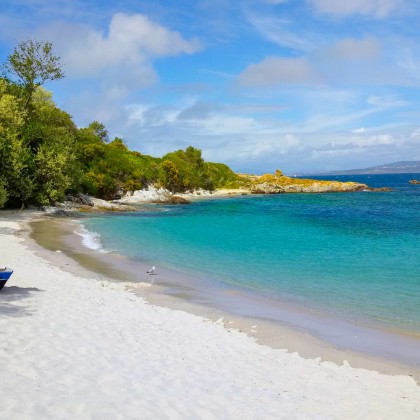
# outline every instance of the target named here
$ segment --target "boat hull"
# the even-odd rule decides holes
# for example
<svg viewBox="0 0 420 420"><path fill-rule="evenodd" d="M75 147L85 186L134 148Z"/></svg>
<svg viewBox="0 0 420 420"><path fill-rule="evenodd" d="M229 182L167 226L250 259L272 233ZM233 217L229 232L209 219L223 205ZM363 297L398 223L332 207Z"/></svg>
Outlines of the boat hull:
<svg viewBox="0 0 420 420"><path fill-rule="evenodd" d="M9 279L13 272L13 270L9 269L5 269L7 270L1 270L0 273L0 292L6 283Z"/></svg>

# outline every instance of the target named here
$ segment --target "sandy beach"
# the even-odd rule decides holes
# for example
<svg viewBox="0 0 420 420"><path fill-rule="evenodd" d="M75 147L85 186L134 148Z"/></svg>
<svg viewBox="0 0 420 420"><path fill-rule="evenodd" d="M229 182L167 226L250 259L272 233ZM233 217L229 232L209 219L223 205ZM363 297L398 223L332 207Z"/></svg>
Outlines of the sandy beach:
<svg viewBox="0 0 420 420"><path fill-rule="evenodd" d="M70 272L65 265L77 264L68 258L55 264L37 254L29 247L24 233L28 228L27 221L9 214L6 218L0 215L0 234L1 264L14 268L14 274L0 294L0 371L2 387L0 410L0 419L179 419L189 418L248 419L418 419L420 415L420 388L412 376L387 374L368 369L354 368L347 362L339 364L317 358L303 358L298 353L259 344L255 339L238 330L226 328L222 323L182 311L155 305L129 290L125 282L117 283L87 272L83 275ZM140 283L138 287L150 287Z"/></svg>

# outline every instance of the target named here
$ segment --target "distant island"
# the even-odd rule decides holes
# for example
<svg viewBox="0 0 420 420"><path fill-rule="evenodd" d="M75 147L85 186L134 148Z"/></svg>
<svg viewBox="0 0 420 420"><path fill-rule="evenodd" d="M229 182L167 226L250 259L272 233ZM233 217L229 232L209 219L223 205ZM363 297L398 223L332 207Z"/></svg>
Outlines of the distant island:
<svg viewBox="0 0 420 420"><path fill-rule="evenodd" d="M411 173L420 173L420 161L400 161L398 162L391 163L360 169L356 169L335 171L331 171L327 173L320 173L316 175L340 175L363 174L388 174Z"/></svg>

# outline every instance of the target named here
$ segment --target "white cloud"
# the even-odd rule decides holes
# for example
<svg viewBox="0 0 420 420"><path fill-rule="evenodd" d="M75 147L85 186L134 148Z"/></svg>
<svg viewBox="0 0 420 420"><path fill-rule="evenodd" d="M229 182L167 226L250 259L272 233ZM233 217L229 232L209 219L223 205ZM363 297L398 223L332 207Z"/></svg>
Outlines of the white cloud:
<svg viewBox="0 0 420 420"><path fill-rule="evenodd" d="M202 101L196 101L192 106L188 107L180 112L177 117L180 120L203 120L209 118L209 116L213 114L221 107L213 103Z"/></svg>
<svg viewBox="0 0 420 420"><path fill-rule="evenodd" d="M399 10L404 3L404 0L328 0L308 0L313 6L317 12L339 16L347 16L355 14L359 14L379 18L384 18Z"/></svg>
<svg viewBox="0 0 420 420"><path fill-rule="evenodd" d="M368 97L366 102L371 105L377 106L383 108L396 107L400 107L405 106L409 103L398 98L394 95L386 95L378 96L376 95L372 95Z"/></svg>
<svg viewBox="0 0 420 420"><path fill-rule="evenodd" d="M114 109L121 105L120 101L140 89L151 86L159 80L153 65L155 58L175 56L182 54L192 54L198 51L201 47L197 39L186 40L179 32L171 30L141 14L126 15L120 12L112 16L107 31L103 32L82 24L58 22L42 26L34 36L39 39L47 39L53 42L55 50L64 64L64 69L68 79L91 82L83 86L83 90L87 87L93 92L90 97L95 97L97 102L94 106L95 114L104 117L100 120L106 124L113 120L112 115L104 109ZM68 98L70 112L75 115L80 115L80 109L86 107L76 98ZM100 112L101 107L105 112Z"/></svg>
<svg viewBox="0 0 420 420"><path fill-rule="evenodd" d="M114 66L146 66L153 58L160 57L173 56L185 53L192 54L200 49L200 44L197 39L185 40L178 32L170 30L159 24L152 21L146 16L139 14L129 16L122 13L117 13L112 17L107 35L83 25L67 24L56 24L43 29L41 33L53 33L56 45L62 55L63 60L73 74L84 76L94 74L100 70Z"/></svg>
<svg viewBox="0 0 420 420"><path fill-rule="evenodd" d="M313 82L313 75L309 64L307 60L303 58L294 58L268 57L258 64L252 64L245 69L239 76L239 83L245 86L260 87L282 84L305 84Z"/></svg>
<svg viewBox="0 0 420 420"><path fill-rule="evenodd" d="M303 34L300 29L295 26L293 22L284 18L282 19L271 16L260 16L255 13L248 13L247 16L249 22L255 30L259 32L264 38L277 45L300 51L308 51L312 49L314 44L322 41L314 33L308 34L308 27Z"/></svg>
<svg viewBox="0 0 420 420"><path fill-rule="evenodd" d="M372 105L361 111L357 110L358 102L367 103L360 98L356 105L350 97L348 106L340 109L331 108L329 113L315 115L316 103L308 111L309 116L305 122L294 124L285 124L281 117L283 108L277 109L280 117L271 119L261 118L257 115L236 115L238 104L215 105L211 103L187 98L176 106L148 105L132 105L127 111L130 120L118 134L127 139L130 147L143 153L159 156L179 148L184 148L191 144L203 150L203 155L207 160L226 163L239 172L267 173L279 168L288 173L305 172L371 166L374 157L374 165L400 159L416 158L414 151L418 149L420 130L404 126L384 126L380 127L362 126L365 117L381 112L384 108L378 104ZM351 126L368 127L351 131ZM148 138L148 142L144 142L143 138ZM347 96L339 93L340 97Z"/></svg>
<svg viewBox="0 0 420 420"><path fill-rule="evenodd" d="M366 59L373 58L378 56L381 50L380 45L377 39L372 37L361 39L357 39L351 38L343 39L337 42L328 49L329 54L337 59L346 59L350 60L361 59Z"/></svg>
<svg viewBox="0 0 420 420"><path fill-rule="evenodd" d="M365 133L367 131L365 127L360 127L360 128L352 130L352 133L358 134L362 133Z"/></svg>
<svg viewBox="0 0 420 420"><path fill-rule="evenodd" d="M249 65L238 77L238 82L244 86L259 87L269 87L288 84L294 85L315 86L420 86L420 75L415 70L420 68L420 64L408 66L406 61L400 60L397 52L398 44L384 41L384 47L377 37L370 37L360 38L345 38L327 46L323 45L316 49L298 58L290 57L269 56L260 62Z"/></svg>

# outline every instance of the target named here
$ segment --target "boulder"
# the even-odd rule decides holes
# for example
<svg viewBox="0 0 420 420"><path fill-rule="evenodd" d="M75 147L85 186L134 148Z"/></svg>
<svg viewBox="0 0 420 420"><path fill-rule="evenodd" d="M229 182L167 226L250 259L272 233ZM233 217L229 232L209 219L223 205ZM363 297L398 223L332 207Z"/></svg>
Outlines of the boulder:
<svg viewBox="0 0 420 420"><path fill-rule="evenodd" d="M169 195L171 196L162 197L157 200L152 200L151 202L155 204L191 204L191 201L184 198L184 197L173 195Z"/></svg>

